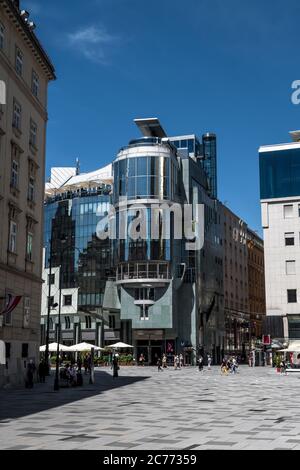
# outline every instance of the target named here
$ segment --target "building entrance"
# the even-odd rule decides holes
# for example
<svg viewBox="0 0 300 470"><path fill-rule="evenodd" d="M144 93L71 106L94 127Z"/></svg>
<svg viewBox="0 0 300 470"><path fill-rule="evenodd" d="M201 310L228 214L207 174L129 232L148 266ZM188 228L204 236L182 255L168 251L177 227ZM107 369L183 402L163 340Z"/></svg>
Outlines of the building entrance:
<svg viewBox="0 0 300 470"><path fill-rule="evenodd" d="M162 358L163 350L163 341L145 340L138 340L137 343L137 359L138 365L140 365L140 361L139 360L141 356L141 354L144 358L144 363L147 365L157 365L157 362L158 358Z"/></svg>

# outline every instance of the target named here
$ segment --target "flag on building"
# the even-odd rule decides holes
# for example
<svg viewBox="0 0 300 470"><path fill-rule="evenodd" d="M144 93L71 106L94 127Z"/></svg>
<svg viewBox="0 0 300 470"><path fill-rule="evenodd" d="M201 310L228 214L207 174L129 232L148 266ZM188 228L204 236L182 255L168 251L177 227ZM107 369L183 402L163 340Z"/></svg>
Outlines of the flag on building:
<svg viewBox="0 0 300 470"><path fill-rule="evenodd" d="M22 296L14 296L10 294L8 294L7 297L7 301L5 306L3 310L1 312L0 310L0 315L6 315L11 313L17 306L21 300Z"/></svg>

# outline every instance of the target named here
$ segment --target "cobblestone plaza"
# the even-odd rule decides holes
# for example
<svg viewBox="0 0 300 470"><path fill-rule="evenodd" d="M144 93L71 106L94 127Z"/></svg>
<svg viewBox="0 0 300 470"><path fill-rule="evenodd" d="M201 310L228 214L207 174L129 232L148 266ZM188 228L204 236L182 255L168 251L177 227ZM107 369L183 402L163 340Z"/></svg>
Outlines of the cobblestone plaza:
<svg viewBox="0 0 300 470"><path fill-rule="evenodd" d="M58 392L53 392L52 380L48 378L48 385L38 384L31 390L20 389L0 392L0 449L46 449L143 450L262 449L300 449L300 428L299 379L298 374L285 376L276 373L274 369L261 367L252 369L242 365L236 375L221 376L219 367L213 367L211 371L199 372L197 368L187 367L181 370L168 369L160 372L150 367L122 367L118 379L113 379L109 368L103 368L96 372L96 380L94 385L89 384L88 376L84 376L85 382L82 388L63 388Z"/></svg>

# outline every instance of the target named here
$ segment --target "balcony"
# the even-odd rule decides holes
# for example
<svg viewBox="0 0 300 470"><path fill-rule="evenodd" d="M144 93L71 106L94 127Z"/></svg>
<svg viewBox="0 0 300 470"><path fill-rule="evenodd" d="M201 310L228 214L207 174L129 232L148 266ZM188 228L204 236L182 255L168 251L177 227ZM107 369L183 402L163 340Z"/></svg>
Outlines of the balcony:
<svg viewBox="0 0 300 470"><path fill-rule="evenodd" d="M172 279L170 265L168 262L152 262L154 261L148 263L138 262L120 263L117 269L117 273L116 280L117 284L130 284L131 286L144 284L157 286L161 285L163 286L169 283Z"/></svg>

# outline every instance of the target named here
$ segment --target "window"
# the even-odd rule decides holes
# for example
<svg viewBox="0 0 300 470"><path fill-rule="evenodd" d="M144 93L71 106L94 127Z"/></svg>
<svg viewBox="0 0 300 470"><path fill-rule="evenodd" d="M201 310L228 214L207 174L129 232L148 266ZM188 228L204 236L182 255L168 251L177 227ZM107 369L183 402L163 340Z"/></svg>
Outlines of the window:
<svg viewBox="0 0 300 470"><path fill-rule="evenodd" d="M109 328L111 329L115 329L115 317L114 315L110 315L109 318Z"/></svg>
<svg viewBox="0 0 300 470"><path fill-rule="evenodd" d="M287 299L288 303L297 303L297 290L295 289L290 289L288 290L287 291Z"/></svg>
<svg viewBox="0 0 300 470"><path fill-rule="evenodd" d="M294 236L294 232L288 232L290 233L285 233L285 246L291 246L295 244Z"/></svg>
<svg viewBox="0 0 300 470"><path fill-rule="evenodd" d="M35 122L31 119L30 122L30 135L29 142L31 146L36 147L37 145L37 126Z"/></svg>
<svg viewBox="0 0 300 470"><path fill-rule="evenodd" d="M32 92L35 97L38 97L39 91L39 78L36 72L33 69L32 74Z"/></svg>
<svg viewBox="0 0 300 470"><path fill-rule="evenodd" d="M16 253L17 249L17 226L16 222L12 221L10 221L9 243L9 251L12 253Z"/></svg>
<svg viewBox="0 0 300 470"><path fill-rule="evenodd" d="M33 202L34 202L35 196L35 179L31 176L30 178L29 176L28 189L28 201Z"/></svg>
<svg viewBox="0 0 300 470"><path fill-rule="evenodd" d="M295 260L290 260L286 261L286 273L287 275L291 275L296 274L296 264Z"/></svg>
<svg viewBox="0 0 300 470"><path fill-rule="evenodd" d="M25 297L24 298L24 303L23 322L23 326L24 328L28 328L30 325L31 307L31 298L27 296Z"/></svg>
<svg viewBox="0 0 300 470"><path fill-rule="evenodd" d="M284 212L284 216L285 220L287 218L292 218L293 216L293 205L285 205L283 206Z"/></svg>
<svg viewBox="0 0 300 470"><path fill-rule="evenodd" d="M28 231L27 235L26 256L26 258L31 261L32 260L33 248L33 234L29 232Z"/></svg>
<svg viewBox="0 0 300 470"><path fill-rule="evenodd" d="M18 75L22 76L23 70L23 55L21 51L17 46L16 49L15 66L16 71Z"/></svg>
<svg viewBox="0 0 300 470"><path fill-rule="evenodd" d="M35 122L31 119L30 120L30 127L29 140L29 144L33 146L34 147L36 147L37 143L37 126Z"/></svg>
<svg viewBox="0 0 300 470"><path fill-rule="evenodd" d="M65 329L69 330L71 327L70 317L69 316L65 316Z"/></svg>
<svg viewBox="0 0 300 470"><path fill-rule="evenodd" d="M27 358L28 356L28 343L23 343L22 346L22 358Z"/></svg>
<svg viewBox="0 0 300 470"><path fill-rule="evenodd" d="M72 306L72 295L64 295L64 306Z"/></svg>
<svg viewBox="0 0 300 470"><path fill-rule="evenodd" d="M55 283L55 274L48 274L48 285L51 285L49 284L54 285Z"/></svg>
<svg viewBox="0 0 300 470"><path fill-rule="evenodd" d="M140 319L145 321L148 320L149 320L149 307L144 305L140 307Z"/></svg>
<svg viewBox="0 0 300 470"><path fill-rule="evenodd" d="M11 187L16 188L18 187L18 181L19 163L15 160L12 161L11 172Z"/></svg>
<svg viewBox="0 0 300 470"><path fill-rule="evenodd" d="M91 317L89 316L85 316L86 328L86 329L90 329L92 327L91 322Z"/></svg>
<svg viewBox="0 0 300 470"><path fill-rule="evenodd" d="M0 21L0 50L3 50L4 48L5 31L5 29L2 23Z"/></svg>
<svg viewBox="0 0 300 470"><path fill-rule="evenodd" d="M21 130L21 118L22 110L21 105L16 101L18 100L14 100L13 109L13 124L12 122L13 127L19 130Z"/></svg>
<svg viewBox="0 0 300 470"><path fill-rule="evenodd" d="M300 316L298 315L289 315L288 318L288 322L289 338L292 339L300 339Z"/></svg>
<svg viewBox="0 0 300 470"><path fill-rule="evenodd" d="M54 296L50 296L49 298L48 296L48 307L52 307L54 304Z"/></svg>
<svg viewBox="0 0 300 470"><path fill-rule="evenodd" d="M5 343L5 355L8 360L11 356L11 343Z"/></svg>

